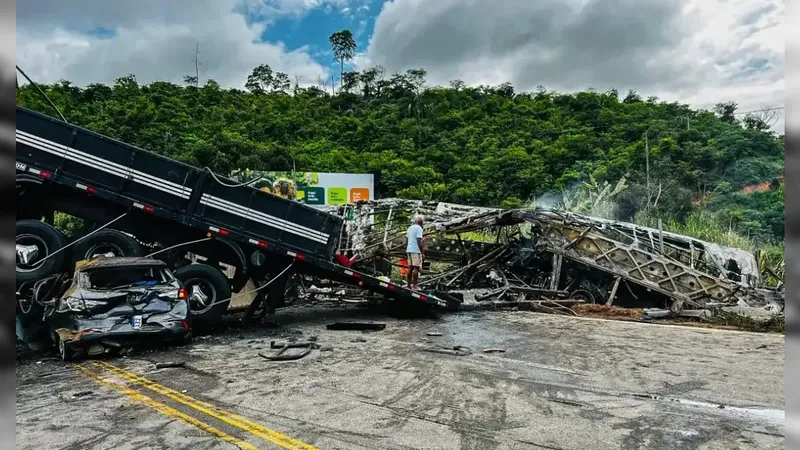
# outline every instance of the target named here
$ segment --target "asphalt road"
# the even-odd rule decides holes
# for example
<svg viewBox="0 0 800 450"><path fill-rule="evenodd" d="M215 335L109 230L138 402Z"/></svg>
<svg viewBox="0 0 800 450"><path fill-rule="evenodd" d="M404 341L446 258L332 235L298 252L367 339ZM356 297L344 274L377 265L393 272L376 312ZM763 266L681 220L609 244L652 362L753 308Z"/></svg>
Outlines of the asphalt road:
<svg viewBox="0 0 800 450"><path fill-rule="evenodd" d="M420 449L680 449L784 448L784 336L584 319L520 312L461 313L436 319L396 320L366 310L342 308L322 309L279 310L280 329L227 330L196 340L190 346L135 353L127 357L67 364L48 358L20 361L17 368L16 437L17 449L212 449L221 448ZM314 336L321 347L296 362L271 362L256 355L269 351L269 340L292 338L302 341ZM328 331L324 324L348 320L372 320L387 323L386 330L376 332ZM457 345L471 347L473 353L463 356L426 352L430 346L451 347ZM156 369L154 362L184 361L185 368ZM504 349L503 353L483 353L488 348Z"/></svg>

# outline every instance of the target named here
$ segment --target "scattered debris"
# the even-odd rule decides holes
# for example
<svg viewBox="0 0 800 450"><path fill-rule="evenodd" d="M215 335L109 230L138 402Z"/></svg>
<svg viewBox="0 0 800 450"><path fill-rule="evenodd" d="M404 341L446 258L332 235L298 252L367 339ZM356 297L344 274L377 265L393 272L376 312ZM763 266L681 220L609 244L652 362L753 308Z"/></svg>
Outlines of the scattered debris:
<svg viewBox="0 0 800 450"><path fill-rule="evenodd" d="M672 312L670 310L657 308L644 308L643 311L644 317L642 318L649 319L664 318L672 315Z"/></svg>
<svg viewBox="0 0 800 450"><path fill-rule="evenodd" d="M318 349L319 345L313 342L306 342L302 343L292 342L281 342L271 341L270 348L280 350L273 354L266 354L259 352L258 355L263 358L273 361L287 361L298 360L308 355L312 349ZM285 352L290 349L301 349L302 351L298 353L287 353Z"/></svg>
<svg viewBox="0 0 800 450"><path fill-rule="evenodd" d="M713 316L712 311L707 309L693 310L686 310L686 309L678 312L677 316L684 317L697 318L703 320L710 320Z"/></svg>
<svg viewBox="0 0 800 450"><path fill-rule="evenodd" d="M386 323L358 322L336 322L325 326L329 330L344 330L367 331L380 331L386 328Z"/></svg>
<svg viewBox="0 0 800 450"><path fill-rule="evenodd" d="M72 398L78 398L93 394L93 391L89 390L85 391L82 391L72 394Z"/></svg>
<svg viewBox="0 0 800 450"><path fill-rule="evenodd" d="M451 355L458 356L466 356L472 353L471 348L464 346L455 346L450 348L446 347L434 346L424 347L422 350L426 352L438 353Z"/></svg>
<svg viewBox="0 0 800 450"><path fill-rule="evenodd" d="M581 408L586 406L588 405L584 403L563 398L549 398L546 400L553 402L562 404Z"/></svg>
<svg viewBox="0 0 800 450"><path fill-rule="evenodd" d="M178 368L185 367L186 363L182 361L178 362L168 362L156 363L155 365L156 369L171 368Z"/></svg>

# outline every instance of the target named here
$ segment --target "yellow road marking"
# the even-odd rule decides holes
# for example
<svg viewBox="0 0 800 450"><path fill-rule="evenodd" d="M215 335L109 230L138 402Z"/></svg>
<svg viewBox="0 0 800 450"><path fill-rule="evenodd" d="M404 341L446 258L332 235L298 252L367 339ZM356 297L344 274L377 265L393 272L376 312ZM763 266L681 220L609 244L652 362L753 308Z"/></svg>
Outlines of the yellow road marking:
<svg viewBox="0 0 800 450"><path fill-rule="evenodd" d="M319 450L314 447L274 430L265 427L248 419L222 409L216 406L196 399L116 366L98 360L95 365L127 381L162 395L179 403L215 418L227 424L245 431L288 450Z"/></svg>
<svg viewBox="0 0 800 450"><path fill-rule="evenodd" d="M229 434L195 418L164 404L158 402L149 397L142 394L123 385L109 380L94 373L82 366L74 366L87 376L97 382L120 392L124 394L133 400L142 403L151 408L165 415L184 422L216 436L222 440L232 444L244 450L258 450L256 447Z"/></svg>

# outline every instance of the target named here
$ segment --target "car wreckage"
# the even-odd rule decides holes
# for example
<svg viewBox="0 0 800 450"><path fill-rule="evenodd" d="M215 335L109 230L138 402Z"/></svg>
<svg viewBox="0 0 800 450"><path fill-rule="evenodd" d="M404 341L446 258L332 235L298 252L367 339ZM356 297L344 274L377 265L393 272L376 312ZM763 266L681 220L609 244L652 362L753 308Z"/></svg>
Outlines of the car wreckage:
<svg viewBox="0 0 800 450"><path fill-rule="evenodd" d="M384 199L330 208L347 220L339 251L353 261L354 267L387 276L404 267L405 231L414 214L426 215L426 269L419 286L444 297L457 296L459 300L478 302L505 300L516 304L527 301L543 304L556 302L560 304L591 303L658 310L674 315L698 316L698 310L707 314L720 310L782 314L784 305L784 287L762 287L756 257L749 252L631 223L607 220L555 209L497 209L398 199Z"/></svg>
<svg viewBox="0 0 800 450"><path fill-rule="evenodd" d="M143 343L162 342L184 343L191 340L191 321L188 292L159 259L135 257L98 257L77 262L72 277L62 274L43 279L26 288L32 291L30 296L25 296L31 303L25 308L29 314L41 314L43 329L57 347L60 356L64 361L83 354L91 356L114 352Z"/></svg>

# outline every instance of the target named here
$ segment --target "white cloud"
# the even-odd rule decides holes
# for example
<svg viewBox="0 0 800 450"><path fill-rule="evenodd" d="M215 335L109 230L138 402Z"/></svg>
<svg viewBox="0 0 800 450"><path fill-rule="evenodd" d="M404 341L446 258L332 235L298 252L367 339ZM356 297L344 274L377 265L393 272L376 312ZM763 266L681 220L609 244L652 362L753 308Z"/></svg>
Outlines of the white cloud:
<svg viewBox="0 0 800 450"><path fill-rule="evenodd" d="M330 7L335 6L346 10L351 0L243 0L238 7L242 10L268 20L280 17L293 16L300 16L308 11L322 7L326 12L330 12Z"/></svg>
<svg viewBox="0 0 800 450"><path fill-rule="evenodd" d="M443 85L455 78L471 84L498 84L510 80L518 90L532 90L538 85L561 91L616 88L623 93L629 89L706 109L721 101L737 101L742 111L784 104L784 25L785 5L782 0L388 0L378 14L368 48L353 61L357 67L380 64L390 71L425 67L430 83ZM192 60L195 43L200 43L201 81L213 78L225 86L242 87L252 67L263 63L313 84L318 77L327 77L328 69L314 60L305 49L289 51L280 43L259 42L264 27L281 18L300 16L314 8L333 8L348 16L355 14L359 19L356 34L366 33L364 18L369 8L367 0L139 0L132 2L100 0L30 0L17 3L16 62L38 81L51 82L63 78L81 84L110 81L133 72L140 81L169 80L178 82L195 70ZM111 38L104 38L88 33L100 27L117 32ZM258 18L258 25L248 25L245 16ZM775 128L782 132L785 123L782 118Z"/></svg>
<svg viewBox="0 0 800 450"><path fill-rule="evenodd" d="M628 89L634 89L644 96L656 95L665 100L686 102L698 108L711 108L716 102L737 101L742 111L784 105L784 3L780 0L580 0L435 0L392 0L383 5L367 50L357 61L359 66L381 64L389 71L426 68L429 82L444 85L450 80L460 79L470 84L496 84L509 81L519 90L532 90L538 85L561 91L575 91L593 87L601 91L613 87L624 93ZM775 129L783 132L784 124L782 117Z"/></svg>
<svg viewBox="0 0 800 450"><path fill-rule="evenodd" d="M197 42L200 50L201 80L214 79L224 86L242 87L250 71L258 64L267 63L276 71L283 71L311 83L328 70L319 64L303 49L289 51L280 43L267 43L259 41L266 22L248 26L242 8L277 8L280 14L298 14L332 0L249 0L245 3L238 3L234 0L197 0L190 2L139 0L135 2L121 2L102 0L86 0L65 3L55 0L31 0L19 3L17 13L17 63L37 81L50 82L63 78L80 85L96 82L107 83L133 72L141 83L157 80L181 81L184 75L194 73L193 53ZM88 32L99 27L116 31L111 38L103 38Z"/></svg>

